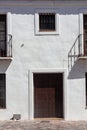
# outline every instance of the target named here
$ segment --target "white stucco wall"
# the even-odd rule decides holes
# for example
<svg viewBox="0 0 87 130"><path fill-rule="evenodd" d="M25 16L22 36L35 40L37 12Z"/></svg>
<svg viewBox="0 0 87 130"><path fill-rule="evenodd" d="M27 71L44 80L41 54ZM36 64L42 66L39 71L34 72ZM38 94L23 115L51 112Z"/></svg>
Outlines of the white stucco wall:
<svg viewBox="0 0 87 130"><path fill-rule="evenodd" d="M53 1L47 2L39 2L41 1L35 2L28 1L22 2L14 2L10 1L6 2L2 1L1 3L0 1L0 11L11 12L11 18L12 22L11 22L13 41L12 40L13 52L13 59L11 62L6 60L1 60L0 63L0 73L6 73L6 109L0 109L0 118L1 120L10 119L13 115L14 114L21 114L22 119L31 119L33 114L34 113L29 114L32 107L30 105L30 99L32 99L32 94L31 92L30 94L30 89L32 85L31 81L33 82L31 75L34 71L39 72L46 72L46 70L50 72L62 72L66 73L64 79L64 102L65 106L64 104L65 119L68 120L87 120L87 109L85 109L85 72L87 72L87 61L81 60L77 61L76 64L74 64L72 68L68 73L68 53L75 41L75 40L79 34L79 13L80 15L82 9L86 9L87 3L87 2L81 3L82 2L77 3L71 2L56 2L58 1L52 2ZM48 9L52 8L57 10L59 15L59 27L60 33L57 35L36 35L35 32L35 10L38 9ZM33 100L32 100L31 105L33 104Z"/></svg>

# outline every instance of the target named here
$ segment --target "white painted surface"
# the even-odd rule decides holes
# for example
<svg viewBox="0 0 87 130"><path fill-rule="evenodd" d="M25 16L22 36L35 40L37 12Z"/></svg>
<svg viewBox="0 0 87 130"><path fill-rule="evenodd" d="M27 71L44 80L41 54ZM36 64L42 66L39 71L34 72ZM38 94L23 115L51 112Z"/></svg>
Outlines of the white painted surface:
<svg viewBox="0 0 87 130"><path fill-rule="evenodd" d="M14 114L21 114L23 120L24 119L32 119L33 115L33 113L31 109L33 105L32 99L33 93L31 84L33 84L32 74L28 74L32 72L32 70L37 70L37 73L40 69L43 72L49 71L52 72L59 72L59 70L62 70L63 72L68 71L68 53L75 41L75 40L79 34L80 29L79 26L79 15L85 11L82 11L86 8L87 4L87 2L66 2L56 2L58 1L50 2L52 1L47 2L41 1L43 2L37 1L38 2L32 1L23 1L18 2L10 1L6 2L4 1L0 1L0 10L2 13L5 9L6 12L11 12L11 17L13 41L12 43L13 47L13 59L11 62L7 60L0 61L0 73L6 73L6 109L0 109L0 119L3 120L10 119L13 115ZM65 118L67 120L87 120L87 109L85 109L85 72L87 72L87 60L78 60L73 66L71 70L71 71L64 75L64 80L65 78L64 85L64 98L65 96L64 104L67 104L64 106ZM59 23L60 33L59 35L41 35L36 36L35 33L35 16L35 10L38 9L48 9L52 8L54 9L58 9L59 19L60 25Z"/></svg>

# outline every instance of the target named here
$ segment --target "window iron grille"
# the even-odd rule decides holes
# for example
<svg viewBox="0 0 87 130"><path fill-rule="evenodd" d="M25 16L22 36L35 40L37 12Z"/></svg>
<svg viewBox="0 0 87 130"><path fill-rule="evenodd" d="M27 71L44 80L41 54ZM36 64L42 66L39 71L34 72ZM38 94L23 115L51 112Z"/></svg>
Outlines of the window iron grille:
<svg viewBox="0 0 87 130"><path fill-rule="evenodd" d="M55 14L53 13L40 13L39 16L39 31L55 31Z"/></svg>

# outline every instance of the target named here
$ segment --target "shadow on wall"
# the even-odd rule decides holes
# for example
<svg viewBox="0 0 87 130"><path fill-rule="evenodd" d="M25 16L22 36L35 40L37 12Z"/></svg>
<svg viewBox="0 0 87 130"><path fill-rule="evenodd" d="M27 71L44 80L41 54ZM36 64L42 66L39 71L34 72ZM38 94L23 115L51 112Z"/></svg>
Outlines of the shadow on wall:
<svg viewBox="0 0 87 130"><path fill-rule="evenodd" d="M9 67L11 63L11 60L0 60L0 73L5 73Z"/></svg>
<svg viewBox="0 0 87 130"><path fill-rule="evenodd" d="M85 78L85 74L87 71L87 60L83 60L79 59L81 60L77 60L69 72L68 79L76 79Z"/></svg>

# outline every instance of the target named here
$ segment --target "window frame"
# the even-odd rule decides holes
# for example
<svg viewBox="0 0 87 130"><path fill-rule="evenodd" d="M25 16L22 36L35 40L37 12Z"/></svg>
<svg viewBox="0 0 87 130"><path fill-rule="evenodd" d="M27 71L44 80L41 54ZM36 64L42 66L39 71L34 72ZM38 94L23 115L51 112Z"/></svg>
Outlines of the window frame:
<svg viewBox="0 0 87 130"><path fill-rule="evenodd" d="M36 9L35 12L35 35L50 35L59 34L59 18L58 9ZM44 31L40 31L39 24L39 14L43 13L41 14L46 13L47 13L51 14L49 13L53 14L51 13L55 14L55 30L54 31L50 31L49 29L49 31L45 31L44 29Z"/></svg>

